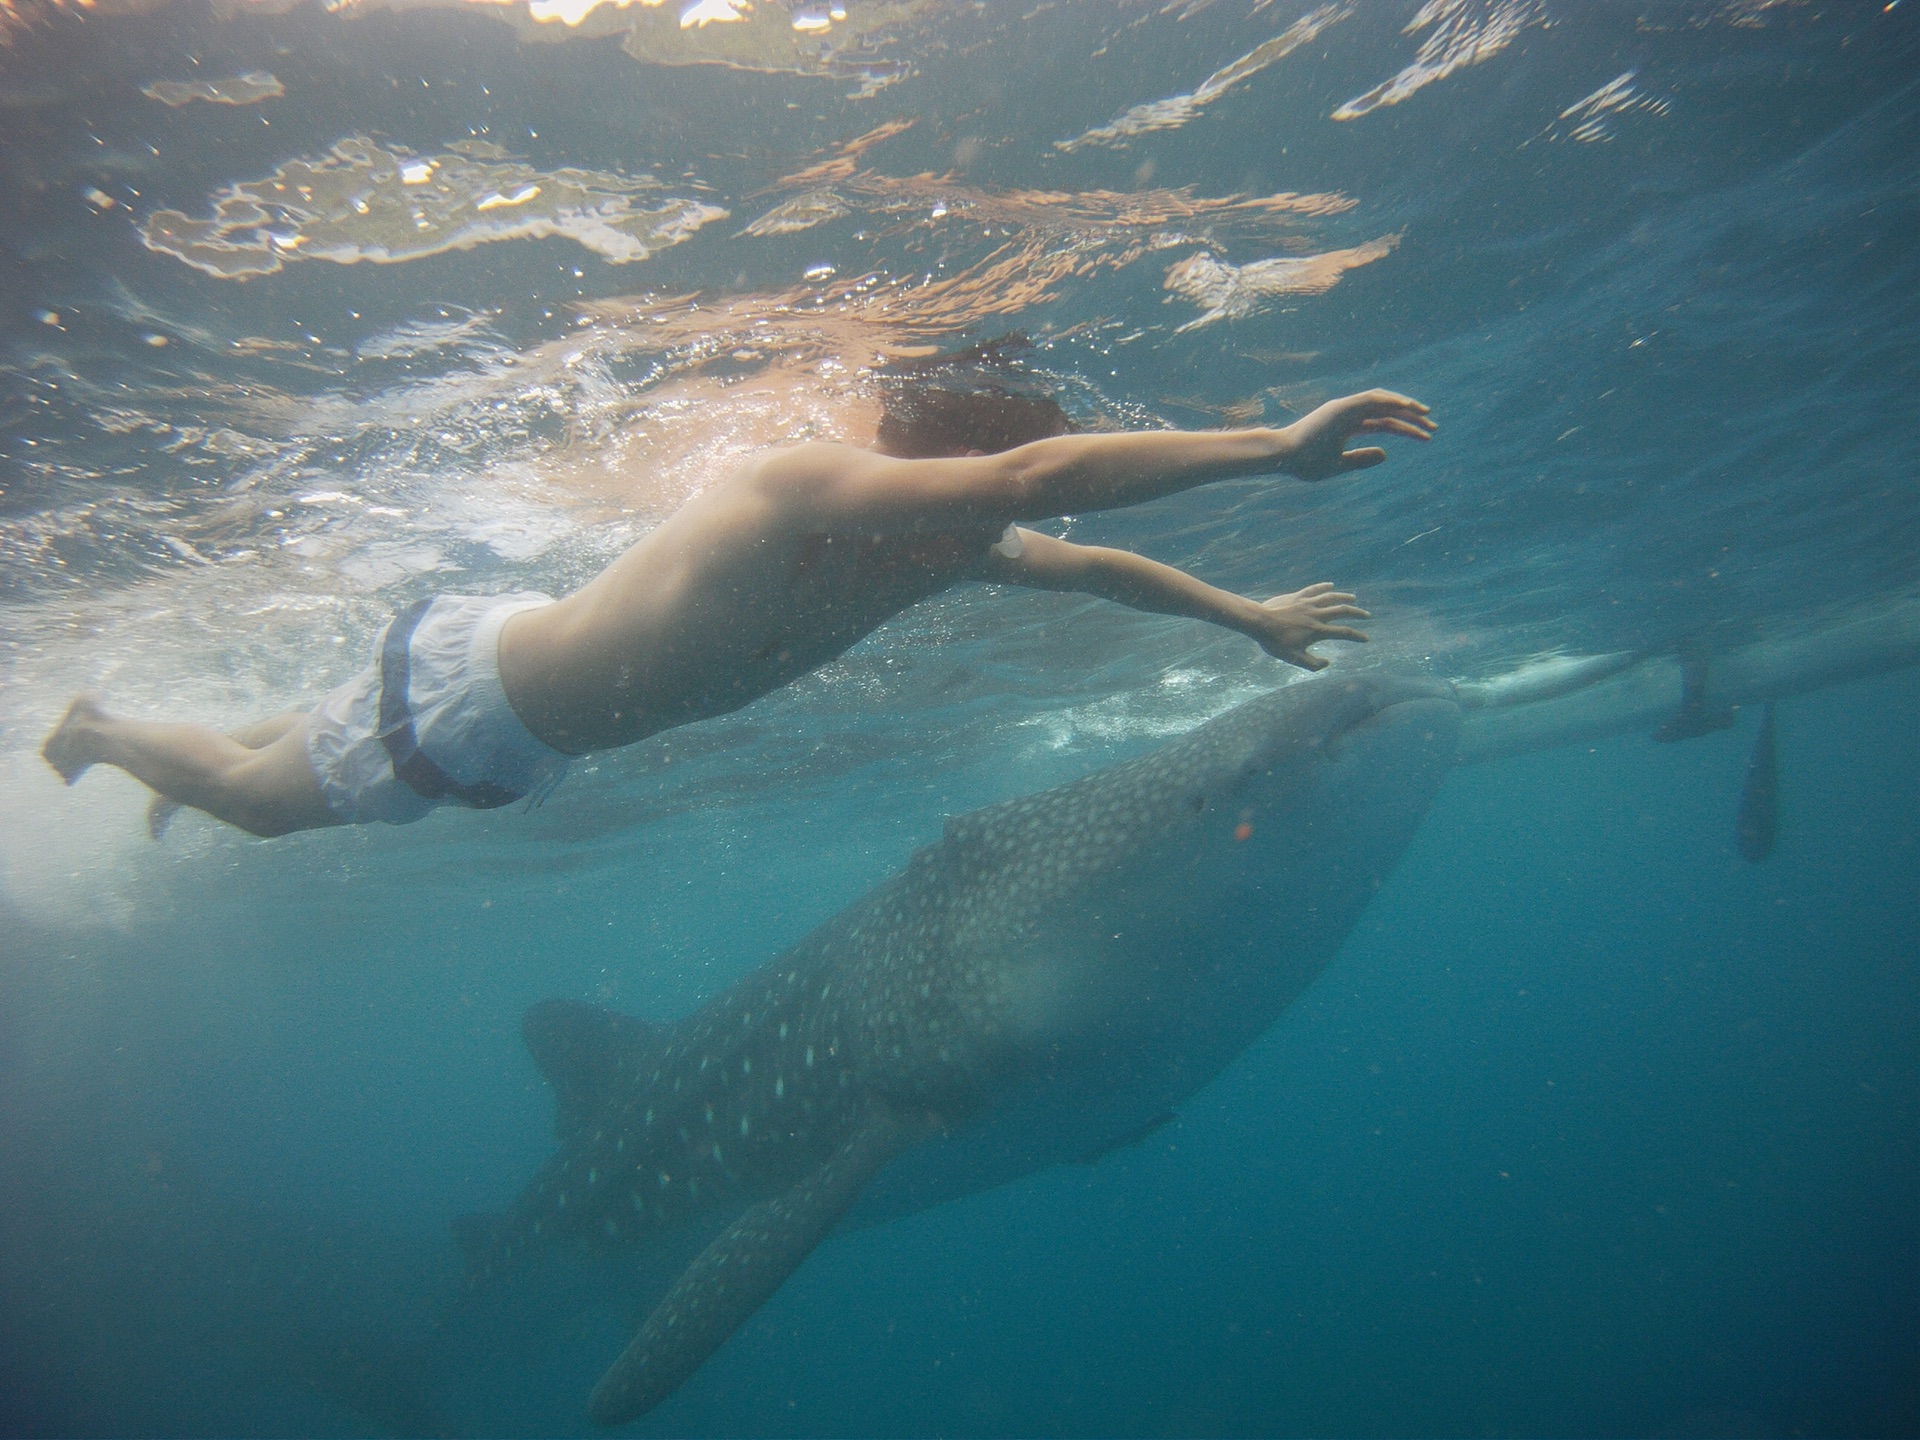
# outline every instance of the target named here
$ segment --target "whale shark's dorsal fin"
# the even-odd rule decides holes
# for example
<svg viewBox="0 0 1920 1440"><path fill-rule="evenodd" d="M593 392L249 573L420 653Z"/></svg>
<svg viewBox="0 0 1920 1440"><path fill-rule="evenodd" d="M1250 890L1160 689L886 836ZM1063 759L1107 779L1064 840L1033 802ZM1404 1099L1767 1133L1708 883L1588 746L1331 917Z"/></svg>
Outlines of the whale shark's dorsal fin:
<svg viewBox="0 0 1920 1440"><path fill-rule="evenodd" d="M1733 709L1723 704L1708 703L1708 655L1698 644L1687 644L1678 653L1682 682L1682 695L1679 709L1654 732L1652 738L1659 743L1672 743L1701 736L1730 728L1734 724Z"/></svg>
<svg viewBox="0 0 1920 1440"><path fill-rule="evenodd" d="M832 1230L876 1172L914 1139L884 1107L876 1108L834 1154L779 1197L749 1207L688 1266L596 1386L588 1406L594 1423L603 1426L620 1425L645 1414L688 1378L772 1294Z"/></svg>
<svg viewBox="0 0 1920 1440"><path fill-rule="evenodd" d="M660 1047L667 1028L580 1001L550 1000L533 1005L523 1015L522 1030L525 1045L556 1094L556 1136L563 1144L575 1137L611 1096L631 1089L632 1078Z"/></svg>

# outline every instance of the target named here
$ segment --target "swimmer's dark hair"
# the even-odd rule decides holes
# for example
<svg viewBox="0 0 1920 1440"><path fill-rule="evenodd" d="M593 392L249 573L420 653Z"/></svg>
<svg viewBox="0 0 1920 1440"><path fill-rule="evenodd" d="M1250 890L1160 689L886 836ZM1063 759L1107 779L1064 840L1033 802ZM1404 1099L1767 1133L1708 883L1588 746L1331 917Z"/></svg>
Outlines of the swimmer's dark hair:
<svg viewBox="0 0 1920 1440"><path fill-rule="evenodd" d="M990 455L1072 430L1068 416L1051 396L1033 387L1034 377L1015 368L1014 353L1026 345L1025 336L1003 337L955 354L897 365L892 375L883 379L883 411L876 438L878 449L897 458L914 459L960 456L976 451Z"/></svg>

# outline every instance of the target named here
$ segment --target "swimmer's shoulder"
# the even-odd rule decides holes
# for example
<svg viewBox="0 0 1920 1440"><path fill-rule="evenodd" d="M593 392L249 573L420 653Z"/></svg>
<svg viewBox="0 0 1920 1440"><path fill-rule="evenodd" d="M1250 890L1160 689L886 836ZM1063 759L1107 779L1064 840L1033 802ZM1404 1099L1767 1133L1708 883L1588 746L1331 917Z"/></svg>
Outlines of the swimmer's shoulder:
<svg viewBox="0 0 1920 1440"><path fill-rule="evenodd" d="M779 508L795 512L820 511L823 515L838 511L848 482L856 482L899 462L862 447L834 441L808 441L792 445L768 449L747 460L728 483L751 489Z"/></svg>

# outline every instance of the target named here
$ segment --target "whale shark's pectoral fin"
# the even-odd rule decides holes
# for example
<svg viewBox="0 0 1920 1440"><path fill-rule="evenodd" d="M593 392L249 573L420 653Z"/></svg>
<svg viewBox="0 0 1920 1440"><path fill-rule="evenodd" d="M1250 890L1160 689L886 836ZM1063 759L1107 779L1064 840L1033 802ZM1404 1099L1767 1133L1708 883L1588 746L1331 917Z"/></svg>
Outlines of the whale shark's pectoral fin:
<svg viewBox="0 0 1920 1440"><path fill-rule="evenodd" d="M643 1066L652 1065L665 1028L584 1002L551 999L531 1006L521 1019L524 1043L556 1094L556 1136L563 1145L575 1137L612 1096L630 1088Z"/></svg>
<svg viewBox="0 0 1920 1440"><path fill-rule="evenodd" d="M1171 1110L1166 1110L1155 1115L1146 1121L1084 1153L1075 1157L1075 1163L1091 1166L1117 1151L1139 1144L1166 1126L1176 1121L1179 1117Z"/></svg>
<svg viewBox="0 0 1920 1440"><path fill-rule="evenodd" d="M603 1426L619 1425L645 1414L681 1384L773 1293L832 1229L870 1180L907 1142L891 1113L878 1109L836 1153L784 1194L751 1207L721 1234L686 1269L596 1387L588 1404L592 1421Z"/></svg>
<svg viewBox="0 0 1920 1440"><path fill-rule="evenodd" d="M1736 836L1740 853L1750 863L1759 863L1770 855L1778 837L1778 763L1773 704L1766 705L1745 775L1736 824Z"/></svg>

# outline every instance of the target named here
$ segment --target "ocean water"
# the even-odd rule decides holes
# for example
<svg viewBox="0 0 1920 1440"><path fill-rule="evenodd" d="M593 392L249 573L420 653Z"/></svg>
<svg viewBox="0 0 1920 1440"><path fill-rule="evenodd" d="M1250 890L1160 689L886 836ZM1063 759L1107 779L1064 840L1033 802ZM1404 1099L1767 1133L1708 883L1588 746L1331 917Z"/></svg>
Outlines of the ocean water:
<svg viewBox="0 0 1920 1440"><path fill-rule="evenodd" d="M518 1037L525 1007L558 996L673 1020L895 873L951 816L1134 757L1288 677L1240 637L1070 597L963 588L906 613L826 669L734 715L582 763L542 806L257 842L189 813L152 841L140 786L100 771L63 790L36 748L77 689L131 713L229 724L309 703L351 673L393 608L425 593L569 588L759 445L856 434L876 368L1017 332L1020 373L1089 426L1280 424L1333 394L1384 384L1433 404L1440 437L1340 482L1238 481L1053 529L1138 550L1254 595L1333 578L1375 611L1369 648L1323 647L1339 666L1483 682L1550 654L1720 655L1819 638L1920 603L1920 29L1911 0L1349 0L892 0L527 4L0 2L0 1432L25 1435L585 1434L585 1396L684 1253L551 1257L464 1301L452 1219L504 1208L552 1152L552 1099ZM1920 1431L1920 687L1909 642L1778 700L1780 836L1757 864L1736 848L1736 807L1759 717L1674 745L1640 727L1459 766L1329 970L1247 1053L1139 1144L830 1240L638 1434L1897 1436Z"/></svg>

